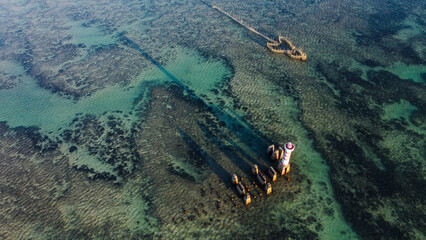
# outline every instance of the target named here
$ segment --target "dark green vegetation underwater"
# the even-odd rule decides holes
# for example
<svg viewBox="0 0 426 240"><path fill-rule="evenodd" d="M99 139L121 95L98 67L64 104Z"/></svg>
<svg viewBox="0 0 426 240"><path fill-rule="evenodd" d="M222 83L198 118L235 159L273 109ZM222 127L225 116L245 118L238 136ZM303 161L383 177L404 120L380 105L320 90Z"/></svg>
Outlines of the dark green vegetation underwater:
<svg viewBox="0 0 426 240"><path fill-rule="evenodd" d="M324 0L312 1L244 1L220 0L212 2L270 37L285 35L309 55L306 64L268 52L264 40L240 27L200 1L0 1L0 195L0 238L9 239L192 239L424 239L426 220L425 202L426 190L425 177L426 135L425 3L421 1ZM272 164L264 153L270 143L284 144L287 140L295 144L290 175L273 183L274 194L267 197L261 189L252 186L251 165L257 163L262 171ZM252 189L253 203L245 207L230 184L232 173L238 173Z"/></svg>

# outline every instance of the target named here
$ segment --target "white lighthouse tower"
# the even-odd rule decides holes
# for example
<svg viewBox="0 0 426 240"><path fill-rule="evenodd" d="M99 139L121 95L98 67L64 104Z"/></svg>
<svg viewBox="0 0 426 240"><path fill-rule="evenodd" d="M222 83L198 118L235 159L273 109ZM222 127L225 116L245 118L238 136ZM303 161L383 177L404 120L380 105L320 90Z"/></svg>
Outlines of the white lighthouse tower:
<svg viewBox="0 0 426 240"><path fill-rule="evenodd" d="M287 142L284 146L285 151L281 161L279 162L277 167L278 171L282 176L290 171L290 160L291 154L294 150L295 146L291 142Z"/></svg>

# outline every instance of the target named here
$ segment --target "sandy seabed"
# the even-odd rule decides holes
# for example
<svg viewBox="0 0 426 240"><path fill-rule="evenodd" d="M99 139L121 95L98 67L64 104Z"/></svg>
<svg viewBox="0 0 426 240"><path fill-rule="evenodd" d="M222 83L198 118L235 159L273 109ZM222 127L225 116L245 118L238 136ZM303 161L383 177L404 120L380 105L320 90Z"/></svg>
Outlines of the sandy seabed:
<svg viewBox="0 0 426 240"><path fill-rule="evenodd" d="M425 113L426 93L425 88L424 3L412 0L409 4L385 1L238 1L222 0L211 2L270 37L285 36L309 55L306 63L268 52L265 40L240 27L229 19L199 1L73 1L0 1L0 219L0 238L11 239L356 239L421 239L425 237ZM258 164L262 172L273 164L265 154L268 144L283 144L288 141L295 143L290 174L273 183L274 194L267 196L250 174L251 164ZM254 202L246 207L229 181L233 172L243 177Z"/></svg>

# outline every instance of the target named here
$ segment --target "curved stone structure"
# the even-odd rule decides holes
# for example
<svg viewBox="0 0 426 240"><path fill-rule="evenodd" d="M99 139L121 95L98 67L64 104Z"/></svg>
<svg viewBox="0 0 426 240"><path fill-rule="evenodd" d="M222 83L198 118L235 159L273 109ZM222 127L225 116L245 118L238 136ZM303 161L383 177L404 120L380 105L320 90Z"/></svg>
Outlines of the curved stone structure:
<svg viewBox="0 0 426 240"><path fill-rule="evenodd" d="M257 30L252 27L249 26L230 14L224 11L224 10L217 6L212 5L208 3L203 0L200 1L202 2L208 6L211 7L232 20L243 27L267 40L267 48L271 51L278 54L285 54L290 57L297 60L305 61L307 60L307 56L302 50L295 47L293 45L290 41L282 36L279 36L279 38L278 42L257 31ZM283 44L283 41L289 47L288 51L287 49L278 49L279 46Z"/></svg>
<svg viewBox="0 0 426 240"><path fill-rule="evenodd" d="M279 38L278 42L274 41L270 42L267 43L267 48L271 51L275 53L281 54L285 54L290 57L297 60L306 61L307 59L307 55L302 50L295 47L289 40L282 36L279 36ZM283 44L283 43L287 45L289 49L278 49L279 46Z"/></svg>

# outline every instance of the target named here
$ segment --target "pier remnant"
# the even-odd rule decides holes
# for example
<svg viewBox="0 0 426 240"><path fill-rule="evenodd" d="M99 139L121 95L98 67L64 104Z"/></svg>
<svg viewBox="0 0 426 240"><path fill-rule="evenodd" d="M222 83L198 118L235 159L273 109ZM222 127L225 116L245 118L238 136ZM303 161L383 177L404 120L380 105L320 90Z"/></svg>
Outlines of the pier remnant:
<svg viewBox="0 0 426 240"><path fill-rule="evenodd" d="M257 31L257 30L249 26L242 21L233 16L222 9L218 6L212 5L203 0L200 1L210 7L216 10L220 13L226 16L232 20L236 23L248 30L254 33L267 40L267 48L274 53L281 54L285 54L290 57L297 60L306 61L307 59L307 55L301 49L297 48L287 39L279 35L278 42ZM284 44L290 49L279 49L279 46Z"/></svg>
<svg viewBox="0 0 426 240"><path fill-rule="evenodd" d="M259 173L259 170L257 164L254 164L252 167L252 175L256 175L255 176Z"/></svg>
<svg viewBox="0 0 426 240"><path fill-rule="evenodd" d="M282 158L284 151L281 147L278 147L278 149L274 151L273 152L270 156L270 159L273 160L278 160Z"/></svg>
<svg viewBox="0 0 426 240"><path fill-rule="evenodd" d="M236 174L233 174L232 179L231 177L231 182L234 184L238 184L238 178Z"/></svg>
<svg viewBox="0 0 426 240"><path fill-rule="evenodd" d="M283 157L284 151L282 147L280 147L282 146L278 147L279 155L279 159L281 159Z"/></svg>
<svg viewBox="0 0 426 240"><path fill-rule="evenodd" d="M236 187L237 191L240 195L244 195L246 192L244 186L243 187L242 183L238 183Z"/></svg>
<svg viewBox="0 0 426 240"><path fill-rule="evenodd" d="M272 187L271 183L268 183L266 184L264 189L267 195L271 194L272 192Z"/></svg>
<svg viewBox="0 0 426 240"><path fill-rule="evenodd" d="M266 185L267 181L265 175L263 173L259 172L257 176L257 180L258 180L261 186L262 186Z"/></svg>
<svg viewBox="0 0 426 240"><path fill-rule="evenodd" d="M274 146L273 144L269 146L267 150L267 155L269 156L273 155L272 154L275 150L275 144Z"/></svg>
<svg viewBox="0 0 426 240"><path fill-rule="evenodd" d="M259 188L262 187L266 193L268 195L273 193L272 188L272 182L276 181L278 177L278 172L281 176L289 173L290 169L290 161L291 155L295 148L294 144L287 142L283 147L279 146L277 150L275 150L275 145L270 145L267 149L266 153L272 160L277 159L281 159L275 168L271 165L266 171L267 175L271 178L271 182L268 182L266 177L262 171L260 171L258 165L256 164L253 165L251 171L252 174L256 179L259 184ZM247 185L243 186L243 178L241 177L240 182L237 175L233 174L231 178L231 182L235 185L237 193L242 197L245 204L250 204L252 201L250 194L250 189ZM258 187L253 180L253 185L256 189ZM289 175L286 175L288 183L290 179ZM257 195L254 195L254 199L256 199ZM258 196L262 196L261 192ZM261 160L261 157L258 159ZM233 201L233 199L230 200Z"/></svg>
<svg viewBox="0 0 426 240"><path fill-rule="evenodd" d="M244 201L246 205L250 204L251 202L251 197L249 193L246 193L244 197Z"/></svg>
<svg viewBox="0 0 426 240"><path fill-rule="evenodd" d="M272 160L276 160L280 159L280 157L279 150L275 150L270 156L271 161Z"/></svg>
<svg viewBox="0 0 426 240"><path fill-rule="evenodd" d="M273 167L271 165L267 172L271 179L271 181L276 181L277 179L277 173Z"/></svg>
<svg viewBox="0 0 426 240"><path fill-rule="evenodd" d="M238 193L240 196L244 196L244 200L245 204L247 204L251 203L251 198L249 194L250 193L246 193L246 190L241 181L240 183L236 174L233 174L231 178L231 182L235 185L236 185L236 189ZM241 178L241 180L242 182L243 178ZM220 208L220 205L218 205L219 207L217 208Z"/></svg>

